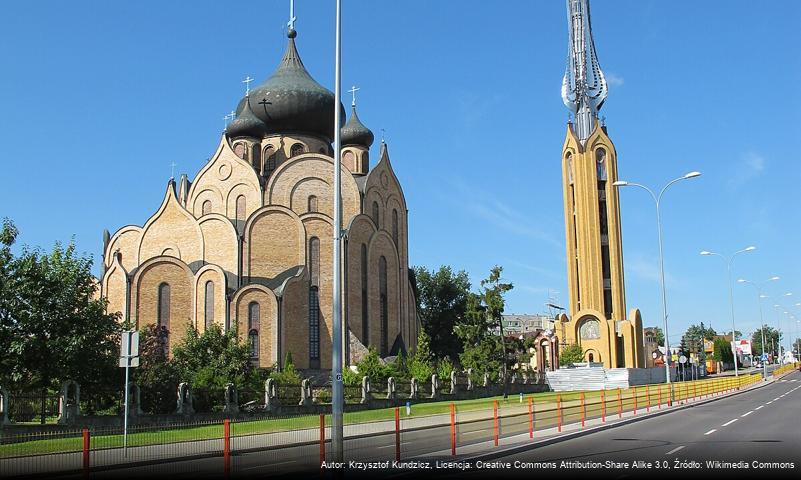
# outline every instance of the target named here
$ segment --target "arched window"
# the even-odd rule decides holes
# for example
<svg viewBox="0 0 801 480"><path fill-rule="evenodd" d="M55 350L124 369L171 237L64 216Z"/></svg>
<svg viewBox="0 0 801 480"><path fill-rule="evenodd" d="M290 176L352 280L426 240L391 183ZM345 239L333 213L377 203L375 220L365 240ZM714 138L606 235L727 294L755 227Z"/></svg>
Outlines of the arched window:
<svg viewBox="0 0 801 480"><path fill-rule="evenodd" d="M262 173L264 177L269 177L272 172L276 169L276 153L274 150L273 146L269 145L264 150L263 159L264 157L264 168Z"/></svg>
<svg viewBox="0 0 801 480"><path fill-rule="evenodd" d="M380 320L381 338L380 351L382 357L387 356L389 348L388 343L388 309L387 286L387 265L385 257L381 256L379 260L379 280Z"/></svg>
<svg viewBox="0 0 801 480"><path fill-rule="evenodd" d="M372 218L377 228L380 228L379 219L379 206L377 202L373 200L372 207Z"/></svg>
<svg viewBox="0 0 801 480"><path fill-rule="evenodd" d="M158 288L157 315L157 327L164 332L164 337L163 354L167 357L169 349L169 342L170 312L170 285L166 283L161 283Z"/></svg>
<svg viewBox="0 0 801 480"><path fill-rule="evenodd" d="M243 142L239 142L234 145L234 152L238 157L242 159L246 159L246 147L244 143Z"/></svg>
<svg viewBox="0 0 801 480"><path fill-rule="evenodd" d="M309 241L309 270L311 282L311 285L315 286L319 286L320 255L320 241L318 237L312 237Z"/></svg>
<svg viewBox="0 0 801 480"><path fill-rule="evenodd" d="M246 197L243 195L239 195L236 200L236 209L235 211L237 228L240 233L243 231L246 219Z"/></svg>
<svg viewBox="0 0 801 480"><path fill-rule="evenodd" d="M259 341L260 319L260 306L258 302L254 301L249 303L248 308L248 342L250 349L250 356L253 358L259 358Z"/></svg>
<svg viewBox="0 0 801 480"><path fill-rule="evenodd" d="M202 215L206 215L210 213L211 213L212 205L211 200L207 200L203 202L202 207Z"/></svg>
<svg viewBox="0 0 801 480"><path fill-rule="evenodd" d="M588 360L590 363L594 362L594 355L591 351L588 355Z"/></svg>
<svg viewBox="0 0 801 480"><path fill-rule="evenodd" d="M318 289L315 285L309 288L309 366L314 369L319 368L320 362L320 311Z"/></svg>
<svg viewBox="0 0 801 480"><path fill-rule="evenodd" d="M304 153L305 149L304 145L300 143L297 143L293 144L290 150L290 157L294 157L296 156Z"/></svg>
<svg viewBox="0 0 801 480"><path fill-rule="evenodd" d="M572 153L568 152L566 157L567 163L567 170L568 180L569 184L573 184L573 170Z"/></svg>
<svg viewBox="0 0 801 480"><path fill-rule="evenodd" d="M362 153L362 159L361 170L362 172L366 172L369 165L369 152L366 151Z"/></svg>
<svg viewBox="0 0 801 480"><path fill-rule="evenodd" d="M252 165L256 172L260 172L261 162L261 154L260 156L261 151L260 144L257 143L252 145L252 157L251 161Z"/></svg>
<svg viewBox="0 0 801 480"><path fill-rule="evenodd" d="M204 320L205 330L209 330L213 324L214 320L214 285L213 281L207 281L205 284L204 313Z"/></svg>
<svg viewBox="0 0 801 480"><path fill-rule="evenodd" d="M606 149L600 148L596 150L596 159L597 177L598 181L607 181L606 155Z"/></svg>
<svg viewBox="0 0 801 480"><path fill-rule="evenodd" d="M318 210L318 199L315 195L310 195L308 198L308 212L310 213L317 212Z"/></svg>
<svg viewBox="0 0 801 480"><path fill-rule="evenodd" d="M361 260L360 264L361 274L361 301L362 323L362 342L365 346L369 346L369 324L368 301L368 272L367 249L366 244L362 243L361 246Z"/></svg>
<svg viewBox="0 0 801 480"><path fill-rule="evenodd" d="M398 240L399 232L398 217L398 213L396 209L393 209L392 214L392 237L394 242L397 249L400 250Z"/></svg>

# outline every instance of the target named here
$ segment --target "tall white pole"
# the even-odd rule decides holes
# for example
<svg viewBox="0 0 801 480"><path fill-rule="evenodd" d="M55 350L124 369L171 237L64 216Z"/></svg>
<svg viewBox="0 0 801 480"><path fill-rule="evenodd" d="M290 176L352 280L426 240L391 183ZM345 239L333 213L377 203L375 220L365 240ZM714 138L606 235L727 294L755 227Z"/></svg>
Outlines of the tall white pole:
<svg viewBox="0 0 801 480"><path fill-rule="evenodd" d="M735 326L734 306L733 301L733 289L731 275L731 263L734 256L727 260L727 272L730 295L731 321L732 319L732 346L734 363L735 373L735 378L739 377L738 376L738 363L736 343Z"/></svg>
<svg viewBox="0 0 801 480"><path fill-rule="evenodd" d="M335 54L334 111L334 186L333 267L333 295L332 304L333 308L332 371L332 439L333 461L342 462L344 457L343 426L343 416L344 404L342 372L342 341L343 335L341 297L342 258L341 253L342 229L341 194L341 120L340 116L341 90L341 0L336 0Z"/></svg>

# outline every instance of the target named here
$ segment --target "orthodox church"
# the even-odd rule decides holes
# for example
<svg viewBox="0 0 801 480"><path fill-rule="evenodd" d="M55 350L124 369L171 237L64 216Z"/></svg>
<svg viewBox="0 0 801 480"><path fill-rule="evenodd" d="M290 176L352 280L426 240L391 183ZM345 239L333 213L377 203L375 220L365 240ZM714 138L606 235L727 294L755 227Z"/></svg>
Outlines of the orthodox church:
<svg viewBox="0 0 801 480"><path fill-rule="evenodd" d="M225 331L234 330L242 341L248 343L254 364L263 367L280 366L289 352L296 366L305 369L331 369L332 321L334 130L334 94L316 82L305 69L296 47L297 32L290 27L285 53L273 75L239 101L235 117L221 137L216 152L193 178L169 179L160 208L141 226L128 224L112 235L105 233L101 290L110 311L118 311L138 329L153 323L168 330L168 350L181 341L190 325L202 332L215 323ZM341 130L343 247L343 314L346 362L370 346L386 357L414 348L419 328L412 271L408 267L408 214L402 188L392 168L386 144L382 140L376 165L370 167L370 150L375 135L357 117L354 100L350 118ZM336 109L344 119L346 110L339 104Z"/></svg>

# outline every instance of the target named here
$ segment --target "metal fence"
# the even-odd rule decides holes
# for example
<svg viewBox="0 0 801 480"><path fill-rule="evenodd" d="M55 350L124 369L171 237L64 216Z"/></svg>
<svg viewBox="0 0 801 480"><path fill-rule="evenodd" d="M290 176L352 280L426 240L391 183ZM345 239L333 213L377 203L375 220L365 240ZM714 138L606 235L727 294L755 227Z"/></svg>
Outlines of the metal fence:
<svg viewBox="0 0 801 480"><path fill-rule="evenodd" d="M43 393L37 393L25 392L27 393L10 394L9 408L8 415L11 421L22 423L26 422L49 423L55 423L59 414L59 403L60 397L47 392Z"/></svg>
<svg viewBox="0 0 801 480"><path fill-rule="evenodd" d="M89 473L112 469L126 476L162 475L173 473L221 474L255 476L319 470L321 461L330 458L331 419L329 413L288 416L264 414L229 420L201 421L130 427L125 446L121 428L63 429L52 432L14 433L14 428L0 429L0 477L65 473ZM486 448L502 445L521 444L544 435L554 435L566 428L583 428L587 422L604 422L732 392L762 380L760 374L709 380L598 391L548 393L458 402L412 402L409 408L397 407L347 412L344 417L345 459L374 460L402 460L420 457L456 455L461 447L486 442ZM299 396L300 388L298 384L293 391Z"/></svg>

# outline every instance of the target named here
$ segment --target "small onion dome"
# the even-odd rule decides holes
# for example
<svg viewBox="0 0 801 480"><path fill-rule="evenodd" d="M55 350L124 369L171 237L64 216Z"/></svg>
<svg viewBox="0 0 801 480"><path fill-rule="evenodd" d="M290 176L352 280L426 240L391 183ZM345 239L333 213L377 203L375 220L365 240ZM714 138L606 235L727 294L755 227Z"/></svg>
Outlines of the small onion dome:
<svg viewBox="0 0 801 480"><path fill-rule="evenodd" d="M309 134L333 141L334 94L316 82L305 68L300 58L295 45L296 30L290 29L288 33L288 44L283 57L277 69L265 82L251 90L250 95L253 99L253 112L265 125L264 134L283 133L296 133ZM238 104L237 112L243 112L245 99ZM344 118L344 108L340 105L340 115Z"/></svg>
<svg viewBox="0 0 801 480"><path fill-rule="evenodd" d="M234 120L229 124L226 130L230 137L254 137L258 138L262 136L266 129L265 123L255 115L251 109L250 104L249 95L243 99L243 108Z"/></svg>
<svg viewBox="0 0 801 480"><path fill-rule="evenodd" d="M363 146L369 148L374 141L374 135L359 119L354 105L349 121L341 130L341 142L343 146L354 145Z"/></svg>

